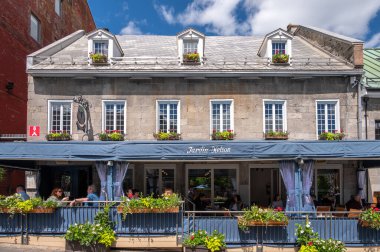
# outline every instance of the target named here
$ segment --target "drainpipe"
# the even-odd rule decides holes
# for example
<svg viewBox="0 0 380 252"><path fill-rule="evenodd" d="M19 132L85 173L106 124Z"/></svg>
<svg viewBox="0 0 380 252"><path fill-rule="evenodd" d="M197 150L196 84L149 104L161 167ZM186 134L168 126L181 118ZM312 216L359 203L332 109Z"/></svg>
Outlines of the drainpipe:
<svg viewBox="0 0 380 252"><path fill-rule="evenodd" d="M366 138L364 139L368 140L368 124L367 126L368 120L368 116L367 112L368 106L369 97L363 97L363 101L365 102L365 111L364 115L365 125L365 134Z"/></svg>
<svg viewBox="0 0 380 252"><path fill-rule="evenodd" d="M358 139L361 140L362 138L362 106L361 95L362 97L361 90L361 83L360 78L356 77L354 84L356 84L358 89Z"/></svg>

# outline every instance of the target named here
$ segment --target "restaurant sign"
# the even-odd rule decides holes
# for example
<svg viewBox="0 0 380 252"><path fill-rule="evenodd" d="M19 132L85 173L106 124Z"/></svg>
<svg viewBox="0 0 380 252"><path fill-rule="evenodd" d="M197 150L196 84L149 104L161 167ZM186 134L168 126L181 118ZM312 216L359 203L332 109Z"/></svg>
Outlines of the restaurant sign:
<svg viewBox="0 0 380 252"><path fill-rule="evenodd" d="M231 153L231 147L216 146L212 145L214 146L199 146L197 147L193 146L189 146L187 149L187 154L216 154L227 153Z"/></svg>

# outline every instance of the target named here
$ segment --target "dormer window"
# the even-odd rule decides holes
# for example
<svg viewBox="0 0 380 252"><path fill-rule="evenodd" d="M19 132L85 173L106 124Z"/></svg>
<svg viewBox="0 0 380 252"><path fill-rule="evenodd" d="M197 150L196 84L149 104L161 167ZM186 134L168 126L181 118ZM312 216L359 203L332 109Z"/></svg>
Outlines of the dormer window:
<svg viewBox="0 0 380 252"><path fill-rule="evenodd" d="M192 29L187 29L181 33L177 36L178 48L178 52L181 64L186 65L196 65L203 64L204 56L204 48L205 38L203 34L196 31Z"/></svg>
<svg viewBox="0 0 380 252"><path fill-rule="evenodd" d="M292 54L292 42L293 36L282 29L279 29L275 31L266 35L260 47L258 54L261 57L268 57L268 64L288 64L290 58Z"/></svg>
<svg viewBox="0 0 380 252"><path fill-rule="evenodd" d="M88 54L90 59L89 63L94 65L98 64L102 65L103 64L107 64L112 63L112 57L123 57L123 52L115 36L107 30L100 29L93 32L88 35Z"/></svg>

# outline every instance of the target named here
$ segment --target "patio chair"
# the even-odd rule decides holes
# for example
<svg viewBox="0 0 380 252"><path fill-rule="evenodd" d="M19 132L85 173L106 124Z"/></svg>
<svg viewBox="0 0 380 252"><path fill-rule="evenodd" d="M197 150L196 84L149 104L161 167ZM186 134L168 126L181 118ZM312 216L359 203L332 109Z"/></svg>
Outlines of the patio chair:
<svg viewBox="0 0 380 252"><path fill-rule="evenodd" d="M339 212L343 212L347 210L346 209L345 207L337 207L336 206L335 211ZM345 213L334 213L333 216L338 217L344 217L345 215Z"/></svg>
<svg viewBox="0 0 380 252"><path fill-rule="evenodd" d="M316 210L317 212L317 217L321 217L330 215L331 214L325 212L329 212L331 210L331 206L317 206Z"/></svg>
<svg viewBox="0 0 380 252"><path fill-rule="evenodd" d="M362 211L363 210L354 209L350 209L349 211L348 218L358 218L360 214Z"/></svg>

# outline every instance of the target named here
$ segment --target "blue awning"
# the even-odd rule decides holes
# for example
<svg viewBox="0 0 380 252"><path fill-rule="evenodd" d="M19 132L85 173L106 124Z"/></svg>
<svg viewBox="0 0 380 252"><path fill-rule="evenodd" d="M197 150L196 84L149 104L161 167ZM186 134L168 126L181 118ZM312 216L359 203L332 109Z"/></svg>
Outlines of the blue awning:
<svg viewBox="0 0 380 252"><path fill-rule="evenodd" d="M249 160L272 159L277 160L301 158L306 159L380 159L380 141L237 141L136 141L114 142L77 142L73 141L65 142L24 142L0 143L0 160L56 160L89 161L112 160L116 161L131 160Z"/></svg>

